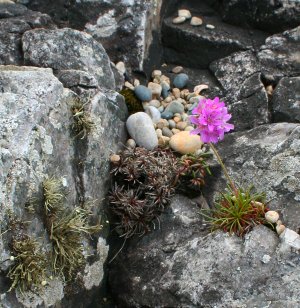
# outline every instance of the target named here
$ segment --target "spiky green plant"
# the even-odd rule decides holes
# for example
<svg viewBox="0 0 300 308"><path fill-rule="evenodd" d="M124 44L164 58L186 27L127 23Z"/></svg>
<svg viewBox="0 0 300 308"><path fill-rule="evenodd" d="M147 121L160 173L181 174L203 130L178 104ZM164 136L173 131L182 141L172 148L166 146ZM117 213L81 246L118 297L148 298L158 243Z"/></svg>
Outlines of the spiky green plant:
<svg viewBox="0 0 300 308"><path fill-rule="evenodd" d="M90 133L95 126L95 124L90 117L90 116L85 107L89 102L89 98L85 103L81 98L77 97L75 98L74 98L71 106L71 110L73 118L73 122L72 127L76 135L75 137L81 136L81 139L85 139L86 135Z"/></svg>
<svg viewBox="0 0 300 308"><path fill-rule="evenodd" d="M221 194L215 205L215 208L208 213L206 212L202 212L210 224L213 230L220 229L226 232L233 233L239 236L243 236L253 228L254 226L262 224L268 224L265 218L265 213L269 210L265 202L265 195L261 193L252 194L250 189L244 190L238 187L235 192L231 189Z"/></svg>
<svg viewBox="0 0 300 308"><path fill-rule="evenodd" d="M7 275L7 276L12 282L11 286L9 290L10 291L16 288L23 292L33 288L41 286L46 276L46 259L45 254L41 253L41 248L37 241L29 237L24 235L22 239L16 240L18 239L13 238L11 248L13 254L12 259L14 263L11 267Z"/></svg>

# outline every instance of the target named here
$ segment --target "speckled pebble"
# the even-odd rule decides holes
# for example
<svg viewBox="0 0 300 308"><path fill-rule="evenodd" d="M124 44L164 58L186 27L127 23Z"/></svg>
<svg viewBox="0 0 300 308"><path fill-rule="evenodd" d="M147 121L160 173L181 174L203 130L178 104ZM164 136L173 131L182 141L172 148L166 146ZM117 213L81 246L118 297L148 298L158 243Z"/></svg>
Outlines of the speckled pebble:
<svg viewBox="0 0 300 308"><path fill-rule="evenodd" d="M181 91L177 88L173 88L172 90L172 94L173 94L175 98L180 98L181 97L180 92Z"/></svg>
<svg viewBox="0 0 300 308"><path fill-rule="evenodd" d="M177 16L179 17L176 17L171 21L175 24L181 24L185 22L186 18L182 16Z"/></svg>
<svg viewBox="0 0 300 308"><path fill-rule="evenodd" d="M162 130L162 134L165 136L170 137L174 136L173 135L172 131L168 128L166 127L165 126Z"/></svg>

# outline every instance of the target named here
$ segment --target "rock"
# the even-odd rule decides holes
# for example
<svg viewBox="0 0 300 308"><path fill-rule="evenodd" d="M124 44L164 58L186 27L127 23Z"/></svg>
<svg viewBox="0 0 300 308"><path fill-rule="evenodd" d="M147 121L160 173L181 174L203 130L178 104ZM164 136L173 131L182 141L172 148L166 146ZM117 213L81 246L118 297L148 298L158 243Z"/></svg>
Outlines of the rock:
<svg viewBox="0 0 300 308"><path fill-rule="evenodd" d="M203 22L201 18L199 17L193 16L190 23L192 26L198 26L202 25Z"/></svg>
<svg viewBox="0 0 300 308"><path fill-rule="evenodd" d="M176 17L172 20L173 24L181 24L185 22L186 20L186 18L182 16L177 16L179 17Z"/></svg>
<svg viewBox="0 0 300 308"><path fill-rule="evenodd" d="M176 99L179 98L180 98L180 90L177 88L173 88L172 91L172 93Z"/></svg>
<svg viewBox="0 0 300 308"><path fill-rule="evenodd" d="M88 201L99 200L91 218L97 220L99 216L99 211L104 211L104 200L110 186L107 180L109 176L109 156L119 150L119 143L125 142L124 130L127 113L123 97L114 91L95 91L86 105L85 110L95 124L94 128L85 138L79 137L75 138L71 127L73 123L71 110L72 102L77 97L75 93L63 87L62 83L53 75L52 70L48 68L5 66L0 66L0 82L1 86L0 101L0 129L2 133L2 140L0 148L0 163L1 167L0 182L0 202L1 206L0 221L4 220L5 214L8 210L13 211L22 221L28 221L28 235L39 242L45 252L50 253L51 245L45 231L43 220L39 212L30 214L25 208L25 200L34 200L40 208L43 202L39 193L44 180L49 177L54 177L62 179L66 189L73 192L66 195L66 205L71 209L84 200ZM96 252L96 248L92 243L97 241L86 239L84 246L84 253L91 255L92 259L87 262L87 273L78 274L83 284L78 285L75 292L70 288L68 293L71 297L67 298L64 288L65 281L60 278L50 279L44 288L36 289L35 293L28 291L23 294L13 291L7 294L10 284L3 272L4 259L6 254L10 256L9 241L3 233L0 239L1 252L0 257L0 284L1 304L5 307L30 307L60 305L62 307L71 307L84 305L82 301L78 300L77 296L84 296L84 304L91 305L94 292L88 292L89 287L93 285L95 292L100 292L103 275L103 267L107 257L108 247L101 249L101 256ZM100 237L99 241L106 241ZM88 270L94 268L93 272Z"/></svg>
<svg viewBox="0 0 300 308"><path fill-rule="evenodd" d="M89 34L75 30L66 28L66 29L49 30L45 29L37 29L28 31L22 36L25 64L30 65L52 68L56 70L67 70L71 69L80 70L87 72L95 77L101 87L109 89L115 89L115 82L110 65L110 61L102 45L94 40ZM44 44L48 41L47 45Z"/></svg>
<svg viewBox="0 0 300 308"><path fill-rule="evenodd" d="M172 71L173 73L178 74L182 72L183 71L183 67L181 66L177 66L173 68Z"/></svg>
<svg viewBox="0 0 300 308"><path fill-rule="evenodd" d="M187 128L187 123L185 122L180 121L180 123L179 121L176 125L176 129L177 128L181 130L185 130L186 126Z"/></svg>
<svg viewBox="0 0 300 308"><path fill-rule="evenodd" d="M181 132L179 129L173 128L171 131L174 133L172 134L177 134Z"/></svg>
<svg viewBox="0 0 300 308"><path fill-rule="evenodd" d="M268 207L272 210L280 211L283 220L288 227L297 230L300 226L298 218L300 214L299 202L300 198L300 183L298 175L300 171L300 124L278 123L262 125L248 131L228 134L222 142L218 143L217 148L226 165L233 180L244 187L254 186L257 192L266 192L266 201L270 200ZM211 205L216 191L222 191L226 185L222 173L216 170L212 169L214 176L213 192L209 190L205 193Z"/></svg>
<svg viewBox="0 0 300 308"><path fill-rule="evenodd" d="M161 70L154 70L152 73L152 78L154 78L158 76L159 78L162 74Z"/></svg>
<svg viewBox="0 0 300 308"><path fill-rule="evenodd" d="M184 107L179 101L175 100L176 101L172 101L166 108L164 112L164 113L169 112L173 113L171 114L178 113L183 113L184 111Z"/></svg>
<svg viewBox="0 0 300 308"><path fill-rule="evenodd" d="M269 211L265 213L265 218L268 222L272 223L276 223L278 221L279 217L279 216L278 212L274 211Z"/></svg>
<svg viewBox="0 0 300 308"><path fill-rule="evenodd" d="M194 129L195 128L191 126L187 126L187 128L186 126L184 130L186 131L190 131Z"/></svg>
<svg viewBox="0 0 300 308"><path fill-rule="evenodd" d="M130 82L126 81L125 82L124 86L132 90L133 92L135 88L134 85L133 86Z"/></svg>
<svg viewBox="0 0 300 308"><path fill-rule="evenodd" d="M281 235L280 236L281 240L288 245L295 249L300 250L300 235L294 231L288 228L285 228L285 229Z"/></svg>
<svg viewBox="0 0 300 308"><path fill-rule="evenodd" d="M138 79L134 79L133 83L134 87L138 87L140 85L140 81Z"/></svg>
<svg viewBox="0 0 300 308"><path fill-rule="evenodd" d="M173 113L165 110L165 111L161 113L161 118L166 119L167 119L167 120L172 118L173 117Z"/></svg>
<svg viewBox="0 0 300 308"><path fill-rule="evenodd" d="M267 306L270 298L280 306L293 305L300 300L300 286L293 280L300 275L300 264L299 255L289 250L283 252L279 250L282 246L276 233L264 226L257 226L243 239L228 234L220 231L208 234L198 212L196 202L181 196L175 196L172 200L169 211L160 217L162 228L154 231L138 241L131 241L112 265L110 279L114 298L124 306L137 307L143 306L158 307L175 307L179 305L183 307L224 307L224 298L226 298L226 307L262 307ZM205 204L205 200L201 199L197 202L202 208ZM279 278L285 276L285 283ZM247 285L247 288L241 288L240 285ZM149 271L149 267L156 270Z"/></svg>
<svg viewBox="0 0 300 308"><path fill-rule="evenodd" d="M182 154L194 153L195 152L202 147L203 143L198 135L192 135L187 131L183 131L171 137L170 142L170 146L173 150Z"/></svg>
<svg viewBox="0 0 300 308"><path fill-rule="evenodd" d="M158 100L152 100L149 102L149 106L153 106L154 107L159 108L161 104L160 103Z"/></svg>
<svg viewBox="0 0 300 308"><path fill-rule="evenodd" d="M185 17L185 19L190 19L192 16L190 11L186 9L182 9L178 10L178 16L181 17Z"/></svg>
<svg viewBox="0 0 300 308"><path fill-rule="evenodd" d="M99 86L98 82L95 77L87 72L85 72L81 70L61 70L57 75L57 77L62 83L66 88L81 87L96 88Z"/></svg>
<svg viewBox="0 0 300 308"><path fill-rule="evenodd" d="M159 97L160 97L162 90L162 86L159 84L151 82L148 83L148 88L151 90L152 94L153 95Z"/></svg>
<svg viewBox="0 0 300 308"><path fill-rule="evenodd" d="M169 122L169 126L171 129L176 127L176 125L175 121L174 121L170 119L168 122Z"/></svg>
<svg viewBox="0 0 300 308"><path fill-rule="evenodd" d="M170 91L170 87L167 83L163 83L161 84L162 88L162 93L161 93L163 98L166 99L168 96Z"/></svg>
<svg viewBox="0 0 300 308"><path fill-rule="evenodd" d="M268 0L256 0L249 2L240 0L238 1L230 0L225 2L221 14L222 12L223 19L227 22L241 26L251 27L261 29L273 33L281 32L299 25L300 21L300 7L296 0L287 3L283 0L279 0L276 2Z"/></svg>
<svg viewBox="0 0 300 308"><path fill-rule="evenodd" d="M284 231L286 228L282 223L281 225L277 225L276 227L276 231L278 235L281 235Z"/></svg>
<svg viewBox="0 0 300 308"><path fill-rule="evenodd" d="M202 92L201 91L205 90L209 88L208 85L202 84L203 85L198 85L194 87L194 92L197 96L198 95Z"/></svg>
<svg viewBox="0 0 300 308"><path fill-rule="evenodd" d="M162 129L156 129L156 134L158 138L158 139L162 137Z"/></svg>
<svg viewBox="0 0 300 308"><path fill-rule="evenodd" d="M187 74L183 73L178 74L174 79L173 82L174 87L181 89L185 87L187 84L189 79Z"/></svg>
<svg viewBox="0 0 300 308"><path fill-rule="evenodd" d="M145 108L145 112L149 115L152 120L152 122L156 124L161 118L161 114L157 108L152 106L149 106Z"/></svg>
<svg viewBox="0 0 300 308"><path fill-rule="evenodd" d="M126 124L127 129L130 136L134 139L137 144L138 145L147 149L150 150L154 149L158 144L158 141L155 130L153 126L152 120L147 113L142 112L138 112L128 117Z"/></svg>
<svg viewBox="0 0 300 308"><path fill-rule="evenodd" d="M126 68L124 62L120 61L116 64L116 67L121 74L125 74L126 72Z"/></svg>
<svg viewBox="0 0 300 308"><path fill-rule="evenodd" d="M152 93L150 89L142 85L138 85L134 90L136 97L142 101L150 101L152 98Z"/></svg>
<svg viewBox="0 0 300 308"><path fill-rule="evenodd" d="M163 127L162 132L162 134L163 136L172 137L173 135L172 131L167 127Z"/></svg>
<svg viewBox="0 0 300 308"><path fill-rule="evenodd" d="M216 28L214 27L216 26L209 24L208 24L207 23L206 28L211 30Z"/></svg>
<svg viewBox="0 0 300 308"><path fill-rule="evenodd" d="M136 142L132 139L128 139L126 143L126 146L130 148L135 148L136 146Z"/></svg>
<svg viewBox="0 0 300 308"><path fill-rule="evenodd" d="M281 122L283 121L295 123L300 121L300 77L294 77L290 78L282 78L276 87L271 101L273 121L277 122Z"/></svg>
<svg viewBox="0 0 300 308"><path fill-rule="evenodd" d="M114 154L110 156L110 161L113 163L119 162L121 158L120 159L120 155Z"/></svg>

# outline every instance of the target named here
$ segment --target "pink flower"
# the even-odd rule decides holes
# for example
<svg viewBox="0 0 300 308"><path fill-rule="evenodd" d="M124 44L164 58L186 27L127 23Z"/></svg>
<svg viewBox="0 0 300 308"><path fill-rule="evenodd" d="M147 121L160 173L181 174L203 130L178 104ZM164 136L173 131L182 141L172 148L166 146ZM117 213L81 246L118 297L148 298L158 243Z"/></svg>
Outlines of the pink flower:
<svg viewBox="0 0 300 308"><path fill-rule="evenodd" d="M196 129L192 130L190 134L200 134L201 138L204 143L216 143L224 138L224 133L234 129L234 125L226 122L231 118L231 116L226 108L224 102L220 102L218 97L215 97L213 100L209 99L204 99L200 100L198 106L192 110L192 116L190 116L190 122L196 125Z"/></svg>

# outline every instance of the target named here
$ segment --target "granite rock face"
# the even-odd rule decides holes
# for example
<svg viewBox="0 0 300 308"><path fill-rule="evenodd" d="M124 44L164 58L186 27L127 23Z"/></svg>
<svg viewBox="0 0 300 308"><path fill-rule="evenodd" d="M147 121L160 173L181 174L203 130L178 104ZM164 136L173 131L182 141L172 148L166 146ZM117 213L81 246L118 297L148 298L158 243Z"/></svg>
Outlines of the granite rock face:
<svg viewBox="0 0 300 308"><path fill-rule="evenodd" d="M112 151L116 151L120 142L124 142L124 129L126 114L126 107L122 97L116 92L109 90L98 91L92 95L91 99L86 108L96 126L89 135L82 139L76 138L72 132L72 119L71 106L76 94L65 88L53 74L51 68L0 66L0 73L0 129L1 133L0 150L0 221L2 221L7 210L11 210L24 221L31 221L29 234L40 241L45 249L49 244L41 218L36 214L30 214L26 209L26 203L40 191L42 183L46 178L54 176L62 179L67 190L71 192L67 196L67 204L71 207L88 200L102 200L105 196L109 187L109 156ZM83 291L85 295L85 302L79 301L71 297L67 298L63 291L64 283L59 279L55 280L44 289L41 294L19 294L15 297L14 292L6 293L9 285L1 274L0 285L1 303L6 307L36 307L40 305L53 305L59 303L66 307L72 306L76 303L77 307L82 307L91 301L91 296L100 285L103 275L103 265L106 259L108 249L104 239L100 236L98 248L94 247L87 241L85 247L94 257L94 261L86 269L81 276L86 285L77 290L78 294ZM3 266L8 265L4 262L10 254L7 241L0 239L2 247L0 257L1 270L6 270ZM102 215L104 203L99 201L94 210L95 219ZM32 298L32 304L25 303Z"/></svg>
<svg viewBox="0 0 300 308"><path fill-rule="evenodd" d="M101 87L109 89L115 89L115 80L110 65L110 61L102 45L94 40L89 34L75 30L66 28L66 29L51 30L39 29L27 31L22 38L25 63L28 65L32 65L42 67L49 67L55 70L80 70L93 75Z"/></svg>
<svg viewBox="0 0 300 308"><path fill-rule="evenodd" d="M300 303L299 286L293 279L299 275L300 256L285 245L281 243L275 232L263 226L257 227L243 239L220 232L208 234L202 222L195 202L181 196L177 196L172 200L169 212L164 214L161 219L162 227L141 239L130 242L128 246L112 265L110 282L120 306L125 307L159 306L166 307L224 307L224 303L231 307L241 307L245 305L251 307L261 307L268 304L293 306Z"/></svg>

